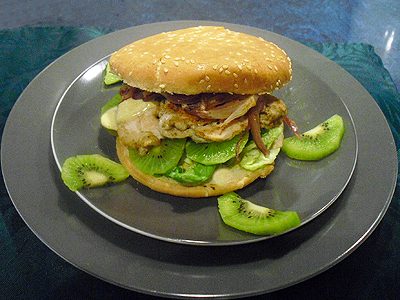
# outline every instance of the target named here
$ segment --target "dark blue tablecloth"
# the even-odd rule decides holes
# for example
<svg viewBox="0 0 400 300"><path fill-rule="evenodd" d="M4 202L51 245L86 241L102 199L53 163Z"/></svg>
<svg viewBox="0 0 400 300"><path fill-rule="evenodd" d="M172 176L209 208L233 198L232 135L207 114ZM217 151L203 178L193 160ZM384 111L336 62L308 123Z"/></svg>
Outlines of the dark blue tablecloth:
<svg viewBox="0 0 400 300"><path fill-rule="evenodd" d="M61 259L44 245L26 226L13 206L6 190L3 180L0 180L0 298L71 299L129 298L142 299L148 297L108 284L81 271ZM334 298L371 299L394 299L400 295L400 199L398 184L393 200L382 222L370 237L353 254L337 265L325 272L307 281L286 289L268 295L271 299L292 298L309 298L330 299ZM0 134L2 134L9 112L20 94L34 76L55 59L74 47L110 31L106 29L61 27L32 27L0 31ZM366 44L308 43L308 46L317 50L340 65L353 75L371 94L385 114L393 133L397 148L400 149L400 96L390 76L372 47Z"/></svg>

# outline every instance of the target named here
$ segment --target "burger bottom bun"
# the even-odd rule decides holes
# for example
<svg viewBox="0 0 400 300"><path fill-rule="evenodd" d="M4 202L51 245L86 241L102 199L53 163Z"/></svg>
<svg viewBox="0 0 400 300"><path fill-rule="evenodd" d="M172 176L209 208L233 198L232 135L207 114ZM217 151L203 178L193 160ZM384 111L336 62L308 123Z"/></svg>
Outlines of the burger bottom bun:
<svg viewBox="0 0 400 300"><path fill-rule="evenodd" d="M159 177L155 177L144 173L134 166L129 157L129 150L117 137L116 144L117 154L120 161L134 179L153 190L158 192L176 196L196 198L222 195L229 192L241 189L253 182L258 178L264 178L270 174L274 168L273 164L263 167L254 171L249 171L242 168L238 165L231 167L218 168L214 173L212 178L210 181L199 186L185 186L169 178L163 176Z"/></svg>

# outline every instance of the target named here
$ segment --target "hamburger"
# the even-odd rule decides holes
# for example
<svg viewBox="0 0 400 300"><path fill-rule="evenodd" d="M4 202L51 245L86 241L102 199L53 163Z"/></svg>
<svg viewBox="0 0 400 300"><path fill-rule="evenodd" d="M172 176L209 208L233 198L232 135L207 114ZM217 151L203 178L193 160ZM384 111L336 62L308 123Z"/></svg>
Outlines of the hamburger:
<svg viewBox="0 0 400 300"><path fill-rule="evenodd" d="M122 101L117 107L116 146L119 160L133 178L154 191L182 197L202 197L215 196L241 189L259 178L265 178L273 171L275 159L283 142L283 123L287 118L287 109L283 101L273 96L273 92L287 84L292 78L291 60L283 50L273 43L258 37L220 27L210 26L199 26L161 33L136 41L123 47L112 54L109 61L110 71L124 81L119 92Z"/></svg>

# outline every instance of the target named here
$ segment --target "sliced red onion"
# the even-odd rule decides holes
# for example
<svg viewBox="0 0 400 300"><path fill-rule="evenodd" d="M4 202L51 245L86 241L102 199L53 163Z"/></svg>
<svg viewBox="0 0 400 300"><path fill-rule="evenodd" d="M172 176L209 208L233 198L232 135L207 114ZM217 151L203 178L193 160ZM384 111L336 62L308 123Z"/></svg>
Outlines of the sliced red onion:
<svg viewBox="0 0 400 300"><path fill-rule="evenodd" d="M296 137L301 138L298 127L294 121L287 116L286 115L283 119L284 123L288 126L295 135Z"/></svg>
<svg viewBox="0 0 400 300"><path fill-rule="evenodd" d="M249 111L248 115L248 119L251 133L254 141L259 150L266 156L269 154L269 151L262 140L261 134L260 117L259 119L260 113L264 108L266 99L264 98L266 97L259 97L256 106L252 107Z"/></svg>

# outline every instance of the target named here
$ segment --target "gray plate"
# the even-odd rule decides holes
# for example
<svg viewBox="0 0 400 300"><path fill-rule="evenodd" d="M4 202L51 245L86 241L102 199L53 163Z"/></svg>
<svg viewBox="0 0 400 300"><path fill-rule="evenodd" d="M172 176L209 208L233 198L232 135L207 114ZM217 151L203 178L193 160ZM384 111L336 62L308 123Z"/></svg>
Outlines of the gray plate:
<svg viewBox="0 0 400 300"><path fill-rule="evenodd" d="M59 178L59 169L54 161L50 139L50 128L55 109L66 91L71 92L74 80L83 80L82 72L104 59L107 55L127 42L157 32L195 25L217 23L192 21L188 22L171 22L146 25L115 32L78 47L54 62L33 80L21 96L11 112L4 131L2 142L2 169L8 191L15 206L24 220L36 235L60 256L81 269L102 279L130 289L158 295L179 296L241 296L259 294L283 288L311 277L327 269L348 255L367 238L383 217L393 194L397 173L397 160L393 138L383 115L374 101L361 85L340 67L313 51L284 37L258 29L225 23L228 28L265 37L284 47L309 78L317 81L305 81L304 89L318 89L320 83L331 92L323 94L342 100L333 102L334 110L339 109L349 122L349 114L345 114L343 103L348 107L357 130L358 146L357 166L346 188L338 199L323 214L298 229L281 236L256 243L226 247L197 247L166 242L144 236L117 225L88 207L79 197L64 187ZM194 211L188 210L184 201L168 199L169 209L188 213L208 210L212 205L208 199L196 205ZM294 101L301 101L291 110L292 117L301 119L300 126L305 126L328 117L322 109L320 116L313 111L311 120L296 114L296 106L305 105L309 99L296 96ZM282 172L301 170L306 168L304 164L289 165L279 158L276 171L270 180L285 179L288 175ZM90 92L77 106L76 113L98 131L98 118L91 119L87 117L87 112L79 108L92 101ZM256 182L253 189L266 189L273 199L273 186ZM90 152L96 150L111 153L107 145L98 142L99 149L89 147ZM281 204L286 208L295 207L296 198L287 203L271 203L275 206ZM143 197L160 202L153 193L144 191ZM249 188L242 192L244 196L255 197L256 193ZM295 94L307 96L309 92L293 90L291 96ZM327 168L336 161L334 157L326 160ZM123 186L129 190L136 184L132 182ZM295 182L291 179L286 186L291 187ZM310 163L307 171L314 172ZM282 185L280 193L286 192ZM112 191L122 187L111 187ZM86 150L79 148L70 150Z"/></svg>
<svg viewBox="0 0 400 300"><path fill-rule="evenodd" d="M299 213L303 225L317 216L336 200L344 189L350 178L356 164L357 150L357 139L351 116L344 103L338 94L304 65L301 56L292 53L291 49L287 49L292 59L294 73L292 82L284 89L276 94L286 101L290 114L296 121L300 127L308 130L336 113L343 117L346 125L346 133L340 149L326 159L316 162L304 162L294 161L281 154L277 160L275 172L266 179L261 179L238 193L255 203L280 210L293 210ZM188 199L159 194L132 180L119 185L97 189L84 190L78 194L86 203L107 218L129 229L148 236L172 242L200 245L230 245L260 241L271 236L261 237L234 230L223 224L218 212L216 197L207 199ZM102 81L107 60L103 59L82 72L67 89L56 108L51 129L51 137L54 156L60 169L63 162L69 157L79 154L99 153L117 160L115 156L115 138L101 127L99 113L102 106L118 92L118 86L111 88L104 87ZM265 38L275 40L273 36L265 35ZM133 35L126 43L135 39ZM289 129L286 134L291 134Z"/></svg>

